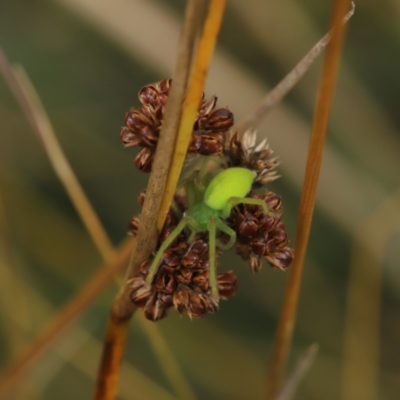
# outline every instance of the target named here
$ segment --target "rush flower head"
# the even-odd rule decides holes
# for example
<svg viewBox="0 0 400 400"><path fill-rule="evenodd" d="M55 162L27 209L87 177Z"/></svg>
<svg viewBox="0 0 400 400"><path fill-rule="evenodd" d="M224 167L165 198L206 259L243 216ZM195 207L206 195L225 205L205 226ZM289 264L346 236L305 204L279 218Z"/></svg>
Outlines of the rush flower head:
<svg viewBox="0 0 400 400"><path fill-rule="evenodd" d="M215 109L217 98L213 97L205 102L204 95L193 127L192 138L187 151L203 156L212 156L213 160L219 160L221 169L217 172L207 172L208 161L212 158L202 157L201 167L186 178L169 211L163 228L159 236L156 250L141 266L139 275L128 282L132 302L144 311L145 317L154 321L164 318L171 307L182 314L186 313L191 319L218 311L220 299L225 299L237 293L237 279L233 271L217 272L218 259L221 253L233 247L242 258L248 261L253 272L260 271L264 259L273 267L283 270L289 266L293 258L292 250L288 246L288 238L281 218L283 209L281 198L270 190L257 191L278 177L276 170L278 163L266 141L256 144L256 132L248 130L240 140L237 133L229 130L233 123L233 114L226 108ZM150 171L161 127L171 81L166 80L143 87L138 95L143 106L139 109L131 109L126 116L126 126L121 133L121 139L126 147L137 146L143 147L134 161L141 170ZM135 236L140 223L140 217L133 217L129 225L129 232ZM139 197L139 204L143 205L146 195L144 190Z"/></svg>
<svg viewBox="0 0 400 400"><path fill-rule="evenodd" d="M135 165L144 172L150 172L161 128L166 105L168 101L169 90L172 83L171 79L164 79L164 80L144 86L139 92L139 99L142 105L139 109L131 108L125 117L125 125L120 134L120 139L125 147L142 147L135 159ZM225 136L234 123L233 115L228 108L216 108L217 96L212 96L209 100L205 100L204 93L202 99L193 127L192 136L187 152L209 156L221 155L224 149Z"/></svg>
<svg viewBox="0 0 400 400"><path fill-rule="evenodd" d="M256 145L257 133L255 130L247 130L241 140L239 137L237 132L231 131L227 137L225 148L225 154L228 160L228 166L239 166L250 169L256 173L255 184L259 186L263 186L279 177L276 171L276 168L279 164L276 157L272 157L273 152L265 139Z"/></svg>

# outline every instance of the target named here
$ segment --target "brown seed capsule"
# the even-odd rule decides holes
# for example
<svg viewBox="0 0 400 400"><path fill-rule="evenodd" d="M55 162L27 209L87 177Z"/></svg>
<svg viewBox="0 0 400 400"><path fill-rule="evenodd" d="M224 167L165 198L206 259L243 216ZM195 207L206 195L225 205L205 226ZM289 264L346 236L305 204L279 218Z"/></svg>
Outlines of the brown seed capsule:
<svg viewBox="0 0 400 400"><path fill-rule="evenodd" d="M211 156L215 156L221 154L223 150L224 146L224 138L222 134L218 133L206 133L200 135L201 137L200 147L197 152L202 155Z"/></svg>
<svg viewBox="0 0 400 400"><path fill-rule="evenodd" d="M163 318L167 315L167 309L163 303L163 302L158 299L158 296L155 295L153 298L150 298L145 307L144 310L145 317L150 320L155 321L159 320Z"/></svg>
<svg viewBox="0 0 400 400"><path fill-rule="evenodd" d="M250 237L256 234L258 230L259 227L257 218L256 218L250 213L246 210L242 213L237 213L235 224L235 229L239 236L244 237Z"/></svg>
<svg viewBox="0 0 400 400"><path fill-rule="evenodd" d="M127 283L131 289L130 296L131 300L136 306L140 307L144 307L153 293L153 289L147 286L143 278L141 277L131 278Z"/></svg>
<svg viewBox="0 0 400 400"><path fill-rule="evenodd" d="M217 281L218 291L221 297L224 298L230 297L236 294L237 290L237 278L235 274L231 271L230 271L218 274L217 279Z"/></svg>
<svg viewBox="0 0 400 400"><path fill-rule="evenodd" d="M173 306L181 313L187 309L190 299L190 297L189 292L187 287L181 284L180 284L175 291L172 298Z"/></svg>
<svg viewBox="0 0 400 400"><path fill-rule="evenodd" d="M184 255L181 261L181 265L184 267L188 268L192 268L196 266L199 262L199 256L195 251L191 251Z"/></svg>
<svg viewBox="0 0 400 400"><path fill-rule="evenodd" d="M262 260L260 256L253 253L251 253L250 256L249 261L250 267L253 273L259 272L259 271L262 267Z"/></svg>
<svg viewBox="0 0 400 400"><path fill-rule="evenodd" d="M204 101L204 92L202 98L202 103L194 126L194 130L199 130L199 125L198 121L203 118L208 116L212 111L215 107L218 99L215 95L211 97L208 101Z"/></svg>
<svg viewBox="0 0 400 400"><path fill-rule="evenodd" d="M287 247L284 248L279 250L275 252L266 256L266 259L271 265L276 267L280 269L285 269L289 267L293 259L293 254L292 250Z"/></svg>
<svg viewBox="0 0 400 400"><path fill-rule="evenodd" d="M139 92L138 96L141 103L145 105L151 104L155 104L158 93L158 92L154 86L150 84L143 87Z"/></svg>
<svg viewBox="0 0 400 400"><path fill-rule="evenodd" d="M172 294L175 290L177 286L177 284L174 278L169 274L162 274L160 277L160 274L157 274L156 278L153 284L154 288L159 292L163 292L168 294Z"/></svg>
<svg viewBox="0 0 400 400"><path fill-rule="evenodd" d="M127 147L131 147L140 145L141 141L141 140L140 136L136 133L132 132L129 128L124 127L121 131L120 135L120 139L124 146Z"/></svg>
<svg viewBox="0 0 400 400"><path fill-rule="evenodd" d="M196 318L198 318L202 316L208 312L208 305L203 296L195 291L191 291L190 294L190 299L186 311L188 315L191 319Z"/></svg>
<svg viewBox="0 0 400 400"><path fill-rule="evenodd" d="M158 141L158 136L159 138L158 132L159 131L154 128L149 126L144 126L140 131L140 138L141 140L139 145L143 147L147 147L152 148L156 146Z"/></svg>
<svg viewBox="0 0 400 400"><path fill-rule="evenodd" d="M202 271L204 272L200 272L193 275L192 284L193 286L198 287L201 291L206 292L208 291L209 287L209 276L208 271Z"/></svg>
<svg viewBox="0 0 400 400"><path fill-rule="evenodd" d="M226 131L233 126L234 122L234 118L232 113L229 109L225 108L220 108L212 111L205 122L203 129L212 131L213 132L221 132Z"/></svg>
<svg viewBox="0 0 400 400"><path fill-rule="evenodd" d="M192 244L190 248L191 250L197 252L200 256L208 253L208 241L204 239L200 238L197 238Z"/></svg>
<svg viewBox="0 0 400 400"><path fill-rule="evenodd" d="M142 104L148 104L156 106L162 103L165 104L168 98L167 94L168 94L170 86L172 79L164 79L164 80L151 84L144 86L139 92L138 97Z"/></svg>
<svg viewBox="0 0 400 400"><path fill-rule="evenodd" d="M138 154L135 159L134 163L141 171L146 172L150 172L154 158L154 151L148 148L142 148L142 149Z"/></svg>
<svg viewBox="0 0 400 400"><path fill-rule="evenodd" d="M169 267L173 272L180 263L180 261L175 253L171 249L167 249L163 254L162 259L163 264L164 264Z"/></svg>
<svg viewBox="0 0 400 400"><path fill-rule="evenodd" d="M202 145L202 136L199 134L193 134L190 140L188 151L190 153L197 153L199 152Z"/></svg>
<svg viewBox="0 0 400 400"><path fill-rule="evenodd" d="M135 133L140 132L142 128L147 126L151 126L153 121L147 116L139 110L137 109L131 108L129 112L126 115L125 119L125 123L130 130Z"/></svg>
<svg viewBox="0 0 400 400"><path fill-rule="evenodd" d="M181 268L180 270L176 272L175 276L178 282L182 283L187 285L191 283L193 274L192 271L186 268Z"/></svg>
<svg viewBox="0 0 400 400"><path fill-rule="evenodd" d="M163 302L162 303L167 309L173 306L172 297L172 295L171 294L163 293L159 293L159 301Z"/></svg>
<svg viewBox="0 0 400 400"><path fill-rule="evenodd" d="M283 206L282 205L282 201L281 197L274 193L275 192L268 191L264 197L269 209L279 214L282 214L282 210Z"/></svg>
<svg viewBox="0 0 400 400"><path fill-rule="evenodd" d="M161 93L168 93L171 85L172 83L172 79L168 78L162 80L157 83L158 92Z"/></svg>
<svg viewBox="0 0 400 400"><path fill-rule="evenodd" d="M265 217L261 219L259 229L260 232L268 232L274 229L279 222L279 219L268 216L265 216Z"/></svg>
<svg viewBox="0 0 400 400"><path fill-rule="evenodd" d="M267 250L267 246L268 234L264 234L266 235L258 235L253 238L251 242L251 248L254 253L258 255L265 255Z"/></svg>

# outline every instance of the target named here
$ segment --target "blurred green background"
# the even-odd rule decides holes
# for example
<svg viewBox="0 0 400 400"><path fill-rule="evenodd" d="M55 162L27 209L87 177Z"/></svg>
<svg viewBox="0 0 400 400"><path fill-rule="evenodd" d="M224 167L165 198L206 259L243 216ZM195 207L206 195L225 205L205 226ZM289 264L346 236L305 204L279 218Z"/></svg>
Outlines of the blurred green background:
<svg viewBox="0 0 400 400"><path fill-rule="evenodd" d="M312 342L320 345L319 355L298 391L295 399L398 399L400 395L400 270L400 205L399 182L400 2L393 0L379 1L361 0L349 25L330 125L289 368L295 367L298 358ZM148 179L131 164L137 150L123 149L118 137L127 109L138 105L137 92L143 85L171 76L185 1L152 0L15 0L0 2L0 44L11 61L23 66L39 93L62 147L115 246L126 237L127 221L140 210L136 198ZM25 348L46 323L98 269L102 261L50 165L44 151L4 81L0 77L0 188L2 215L2 242L0 246L0 362L3 369ZM287 275L266 266L255 276L235 255L222 259L221 268L234 270L240 278L237 296L221 304L220 312L192 322L172 311L166 319L157 324L199 399L263 399L265 375ZM229 106L238 122L255 106L265 92L282 78L326 31L332 2L293 1L230 0L206 89L206 95L218 94L220 106ZM109 307L118 287L111 282L109 287L20 384L11 399L91 399ZM281 161L281 178L269 188L282 196L285 207L284 220L293 244L299 199L322 57L284 101L270 113L259 129L260 139L266 137ZM132 322L118 399L171 399L175 396L136 316Z"/></svg>

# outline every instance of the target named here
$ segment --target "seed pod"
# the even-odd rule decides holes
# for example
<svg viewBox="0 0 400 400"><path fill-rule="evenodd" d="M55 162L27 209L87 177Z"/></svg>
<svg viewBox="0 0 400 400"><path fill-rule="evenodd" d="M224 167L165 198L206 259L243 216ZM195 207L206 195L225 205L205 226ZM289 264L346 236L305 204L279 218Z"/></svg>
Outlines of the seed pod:
<svg viewBox="0 0 400 400"><path fill-rule="evenodd" d="M153 285L156 290L156 291L161 292L168 294L172 294L175 290L177 286L177 282L175 280L172 276L172 275L166 273L164 274L158 274L154 282L153 281Z"/></svg>
<svg viewBox="0 0 400 400"><path fill-rule="evenodd" d="M187 309L188 307L189 302L190 298L189 292L186 286L179 284L173 295L172 302L173 302L173 306L181 313Z"/></svg>
<svg viewBox="0 0 400 400"><path fill-rule="evenodd" d="M210 115L210 114L215 107L218 99L215 95L211 97L208 101L204 101L204 94L203 92L202 99L202 103L194 126L194 130L200 130L198 121L201 119L205 118Z"/></svg>
<svg viewBox="0 0 400 400"><path fill-rule="evenodd" d="M259 228L258 220L251 214L246 209L243 213L237 212L235 220L235 230L239 236L244 237L250 237L254 236L257 232Z"/></svg>
<svg viewBox="0 0 400 400"><path fill-rule="evenodd" d="M153 288L146 286L146 285L142 277L137 277L132 279L127 282L131 289L130 296L132 302L137 306L141 308L144 307L153 293Z"/></svg>
<svg viewBox="0 0 400 400"><path fill-rule="evenodd" d="M134 163L141 171L146 172L150 172L154 158L154 151L148 148L142 148L142 149L138 154L135 159Z"/></svg>
<svg viewBox="0 0 400 400"><path fill-rule="evenodd" d="M251 253L250 256L249 261L250 267L253 273L259 272L259 271L262 267L262 260L260 256L253 253Z"/></svg>
<svg viewBox="0 0 400 400"><path fill-rule="evenodd" d="M204 234L203 236L202 234L203 238L198 237L192 244L190 248L191 250L196 252L200 255L203 255L208 254L208 240L205 240L204 238Z"/></svg>
<svg viewBox="0 0 400 400"><path fill-rule="evenodd" d="M182 260L181 261L181 265L186 268L191 268L196 267L196 266L199 262L199 255L194 251L190 251L190 252L183 256Z"/></svg>
<svg viewBox="0 0 400 400"><path fill-rule="evenodd" d="M144 86L139 92L138 97L142 104L149 104L155 106L161 104L165 104L168 98L168 94L169 90L172 80L170 79L164 79L164 80Z"/></svg>
<svg viewBox="0 0 400 400"><path fill-rule="evenodd" d="M237 290L237 278L235 274L231 271L230 271L218 274L217 279L218 291L221 297L224 298L230 297L236 294Z"/></svg>
<svg viewBox="0 0 400 400"><path fill-rule="evenodd" d="M137 133L136 133L125 127L121 130L120 137L120 139L124 146L125 147L131 147L140 145L141 141L140 135L139 137Z"/></svg>
<svg viewBox="0 0 400 400"><path fill-rule="evenodd" d="M201 134L200 146L197 152L199 154L207 156L215 156L221 154L223 150L224 146L224 136L219 133L208 133L204 134Z"/></svg>
<svg viewBox="0 0 400 400"><path fill-rule="evenodd" d="M217 132L222 132L226 131L233 126L234 122L234 118L232 113L229 109L225 108L221 108L212 111L206 120L199 120L199 129L203 129L208 131Z"/></svg>
<svg viewBox="0 0 400 400"><path fill-rule="evenodd" d="M186 268L181 268L175 275L177 281L183 284L189 285L191 283L193 274L192 271Z"/></svg>
<svg viewBox="0 0 400 400"><path fill-rule="evenodd" d="M126 114L125 121L126 126L133 132L137 133L141 131L143 129L141 128L152 126L153 122L151 118L150 118L146 115L139 109L140 110L132 108L131 108L129 112Z"/></svg>
<svg viewBox="0 0 400 400"><path fill-rule="evenodd" d="M193 286L198 287L201 291L206 292L209 290L209 276L208 272L204 271L194 275L193 278L192 283L193 281Z"/></svg>
<svg viewBox="0 0 400 400"><path fill-rule="evenodd" d="M208 305L203 296L195 291L191 291L190 294L190 299L186 311L188 315L191 319L196 318L198 318L202 316L208 312Z"/></svg>
<svg viewBox="0 0 400 400"><path fill-rule="evenodd" d="M163 303L163 302L159 300L157 295L155 295L149 299L144 309L144 313L146 318L150 320L155 321L159 320L163 318L167 315L167 309Z"/></svg>
<svg viewBox="0 0 400 400"><path fill-rule="evenodd" d="M293 259L293 254L292 250L286 247L282 249L278 250L271 254L267 256L266 257L267 260L271 265L276 267L280 269L285 269L289 267Z"/></svg>

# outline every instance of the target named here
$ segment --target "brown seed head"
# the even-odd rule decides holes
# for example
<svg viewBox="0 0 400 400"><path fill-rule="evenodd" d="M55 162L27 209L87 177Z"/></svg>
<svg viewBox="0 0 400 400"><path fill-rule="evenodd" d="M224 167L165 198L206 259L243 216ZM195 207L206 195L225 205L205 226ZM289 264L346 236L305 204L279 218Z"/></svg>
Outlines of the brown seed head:
<svg viewBox="0 0 400 400"><path fill-rule="evenodd" d="M151 149L143 147L140 151L136 157L134 162L135 164L141 171L146 172L150 172L151 170L152 164L154 160L154 151Z"/></svg>

